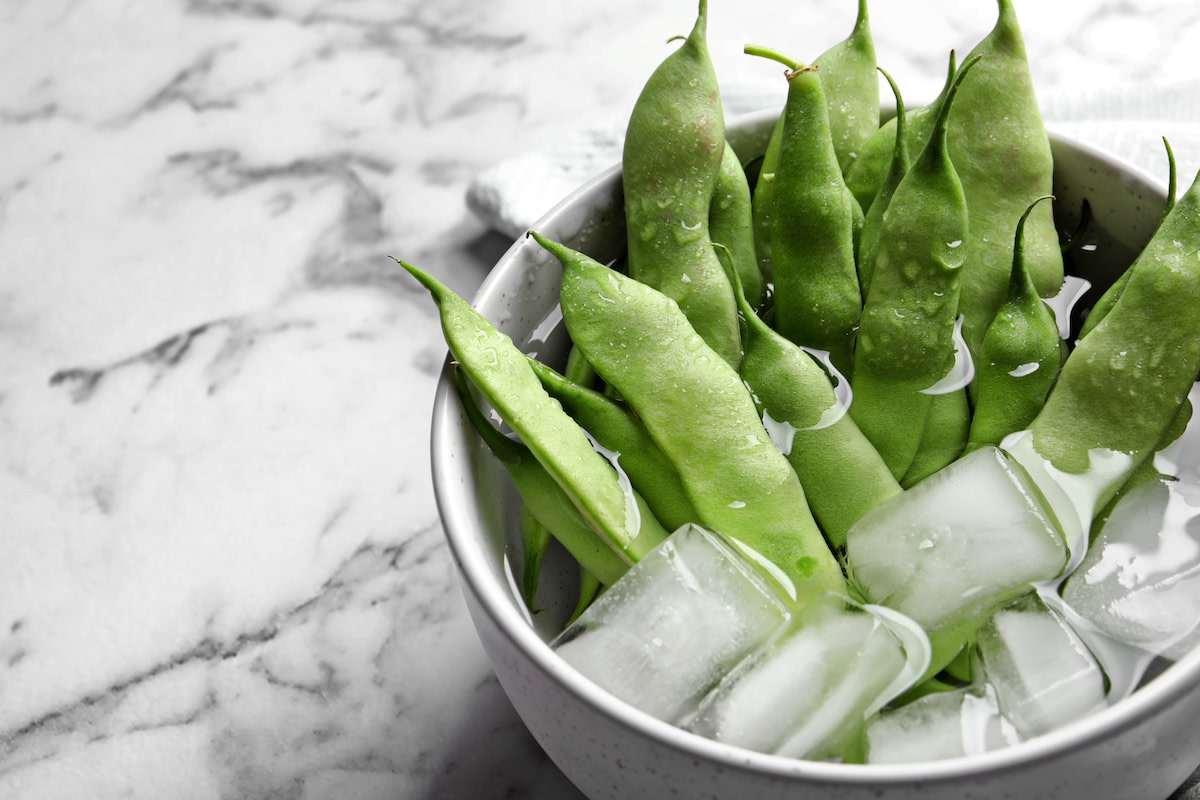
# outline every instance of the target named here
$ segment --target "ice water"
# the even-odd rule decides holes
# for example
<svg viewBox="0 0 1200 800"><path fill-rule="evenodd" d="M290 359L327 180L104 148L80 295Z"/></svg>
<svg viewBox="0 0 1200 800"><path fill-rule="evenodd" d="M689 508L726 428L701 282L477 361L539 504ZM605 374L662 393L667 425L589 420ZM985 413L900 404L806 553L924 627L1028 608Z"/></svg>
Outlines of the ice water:
<svg viewBox="0 0 1200 800"><path fill-rule="evenodd" d="M811 601L795 614L787 628L766 647L736 668L703 703L690 729L712 739L758 751L797 758L840 759L866 720L923 672L928 664L928 643L917 626L896 630L897 618L882 617L838 595L828 594Z"/></svg>
<svg viewBox="0 0 1200 800"><path fill-rule="evenodd" d="M573 667L612 694L656 718L675 724L694 713L698 703L738 662L765 643L788 620L787 610L773 588L718 536L694 525L682 526L597 599L573 624L551 642L551 646Z"/></svg>

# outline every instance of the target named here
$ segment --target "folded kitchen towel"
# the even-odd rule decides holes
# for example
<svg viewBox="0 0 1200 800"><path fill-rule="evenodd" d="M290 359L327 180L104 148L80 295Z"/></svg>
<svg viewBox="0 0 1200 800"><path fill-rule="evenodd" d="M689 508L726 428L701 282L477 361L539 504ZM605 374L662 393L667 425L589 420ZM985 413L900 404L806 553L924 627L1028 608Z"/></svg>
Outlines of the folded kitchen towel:
<svg viewBox="0 0 1200 800"><path fill-rule="evenodd" d="M1041 98L1043 116L1049 129L1108 152L1129 162L1165 186L1168 168L1162 139L1166 136L1174 151L1178 168L1180 191L1187 188L1200 167L1200 79L1162 85L1089 92L1051 93ZM495 165L476 176L469 185L465 199L470 210L487 225L514 238L522 234L557 203L578 187L620 160L625 121L599 124L569 133L553 149L526 153ZM723 87L727 118L767 108L778 108L779 98L776 85L748 84Z"/></svg>

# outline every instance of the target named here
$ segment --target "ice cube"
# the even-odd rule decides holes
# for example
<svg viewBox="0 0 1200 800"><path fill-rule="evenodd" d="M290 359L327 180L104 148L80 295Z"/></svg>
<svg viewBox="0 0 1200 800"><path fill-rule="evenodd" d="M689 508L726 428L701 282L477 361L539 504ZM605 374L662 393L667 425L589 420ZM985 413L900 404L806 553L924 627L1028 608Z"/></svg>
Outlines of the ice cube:
<svg viewBox="0 0 1200 800"><path fill-rule="evenodd" d="M560 656L580 672L617 697L659 719L674 723L694 712L697 703L739 661L770 638L789 618L784 604L768 583L719 537L693 524L681 527L613 584L570 626L550 643Z"/></svg>
<svg viewBox="0 0 1200 800"><path fill-rule="evenodd" d="M971 453L869 513L848 531L847 562L849 571L869 601L896 609L924 626L934 643L934 663L952 657L973 629L997 607L1027 592L1032 584L1055 578L1066 563L1066 549L1059 530L1044 509L1023 471L995 447L985 447Z"/></svg>
<svg viewBox="0 0 1200 800"><path fill-rule="evenodd" d="M923 673L928 663L928 643L919 627L912 623L898 635L892 628L905 622L893 614L881 616L838 595L826 594L806 604L773 642L738 666L702 704L690 728L701 735L749 749L796 758L841 759L853 735L865 720Z"/></svg>
<svg viewBox="0 0 1200 800"><path fill-rule="evenodd" d="M1104 675L1096 660L1069 625L1057 614L1044 604L1036 593L1030 594L996 612L977 634L977 644L983 668L981 678L994 688L1000 709L1025 739L1033 737L1107 707Z"/></svg>
<svg viewBox="0 0 1200 800"><path fill-rule="evenodd" d="M975 755L1009 746L1022 740L1016 730L1000 711L994 692L989 686L978 686L929 694L900 707L884 711L869 721L866 729L867 763L909 763L940 760Z"/></svg>
<svg viewBox="0 0 1200 800"><path fill-rule="evenodd" d="M1107 635L1152 653L1176 660L1200 642L1200 498L1200 487L1180 481L1154 480L1135 486L1116 504L1079 568L1067 579L1062 590L1063 600L1073 611Z"/></svg>

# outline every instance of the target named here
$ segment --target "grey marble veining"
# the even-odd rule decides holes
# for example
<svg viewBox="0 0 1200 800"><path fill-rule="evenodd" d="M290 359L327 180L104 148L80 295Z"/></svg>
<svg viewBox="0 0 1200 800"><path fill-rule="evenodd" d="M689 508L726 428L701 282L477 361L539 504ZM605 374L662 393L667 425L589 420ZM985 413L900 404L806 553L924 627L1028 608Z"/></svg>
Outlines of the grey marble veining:
<svg viewBox="0 0 1200 800"><path fill-rule="evenodd" d="M0 10L0 798L242 798L569 798L579 796L538 748L504 698L470 626L440 529L428 470L428 415L444 349L428 299L388 256L416 262L468 295L509 242L468 211L464 194L472 178L497 163L623 119L670 36L691 27L693 1L579 3L339 0L12 0ZM1200 15L1190 0L1119 2L1018 3L1040 92L1057 97L1191 79ZM777 68L740 54L750 40L812 55L849 32L853 2L711 1L713 58L732 95L767 98L784 90ZM949 47L967 48L991 26L994 3L930 0L873 7L880 59L915 98L936 94ZM1075 123L1087 131L1095 104L1084 104Z"/></svg>

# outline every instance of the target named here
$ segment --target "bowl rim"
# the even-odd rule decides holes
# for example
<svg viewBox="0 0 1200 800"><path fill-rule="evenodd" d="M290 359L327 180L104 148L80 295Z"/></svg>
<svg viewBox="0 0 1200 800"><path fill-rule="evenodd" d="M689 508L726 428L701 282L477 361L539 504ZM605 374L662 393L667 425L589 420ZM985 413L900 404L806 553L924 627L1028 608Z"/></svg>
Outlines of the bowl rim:
<svg viewBox="0 0 1200 800"><path fill-rule="evenodd" d="M461 423L449 375L450 361L447 356L434 396L430 446L434 493L448 544L466 588L477 598L479 608L536 668L594 711L669 748L734 769L749 770L781 778L878 785L951 781L1029 767L1033 763L1057 759L1140 723L1169 707L1200 683L1200 647L1195 648L1129 697L1086 717L1032 739L987 753L947 759L897 764L846 764L806 760L761 753L711 740L651 716L609 694L555 654L513 602L509 587L496 581L485 554L469 545L471 536L465 532L472 523L449 497L457 466L446 448ZM1046 128L1053 145L1077 150L1118 172L1128 174L1164 198L1165 183L1117 155ZM621 175L620 163L610 166L560 200L534 226L547 229L581 198L608 189ZM518 237L484 279L472 300L473 306L488 300L509 272L522 267L515 256L527 237ZM779 111L766 109L732 119L730 125L744 128L775 119Z"/></svg>

